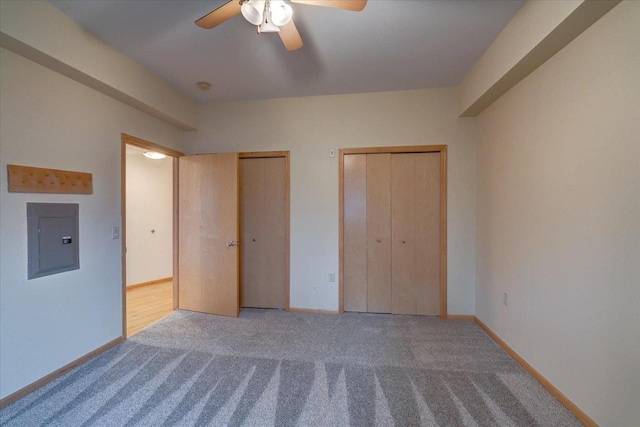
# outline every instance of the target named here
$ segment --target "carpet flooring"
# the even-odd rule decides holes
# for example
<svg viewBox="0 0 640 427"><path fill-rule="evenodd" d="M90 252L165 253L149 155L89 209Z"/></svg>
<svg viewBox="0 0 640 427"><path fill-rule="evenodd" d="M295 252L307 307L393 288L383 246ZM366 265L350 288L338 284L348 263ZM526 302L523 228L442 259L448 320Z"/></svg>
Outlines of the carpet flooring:
<svg viewBox="0 0 640 427"><path fill-rule="evenodd" d="M347 313L341 316L288 313L278 310L244 309L238 320L185 311L178 311L42 388L0 411L0 425L8 426L367 426L579 426L580 422L471 321L444 321L434 317Z"/></svg>

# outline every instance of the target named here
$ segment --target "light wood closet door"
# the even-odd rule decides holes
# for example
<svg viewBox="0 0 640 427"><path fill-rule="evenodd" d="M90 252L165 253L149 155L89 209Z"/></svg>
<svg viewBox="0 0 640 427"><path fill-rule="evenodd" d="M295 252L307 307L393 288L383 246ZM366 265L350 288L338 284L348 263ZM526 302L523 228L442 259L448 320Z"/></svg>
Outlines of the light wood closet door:
<svg viewBox="0 0 640 427"><path fill-rule="evenodd" d="M390 313L392 306L391 269L391 188L390 178L391 155L386 153L384 154L367 154L366 169L366 188L367 196L366 201L367 237L367 312Z"/></svg>
<svg viewBox="0 0 640 427"><path fill-rule="evenodd" d="M243 307L278 308L285 308L286 264L286 158L278 157L276 158L250 158L241 160L242 176L242 281L241 294Z"/></svg>
<svg viewBox="0 0 640 427"><path fill-rule="evenodd" d="M416 314L423 315L440 315L440 309L440 211L440 153L422 153L415 154L416 162L416 210L417 214L416 231L416 248Z"/></svg>
<svg viewBox="0 0 640 427"><path fill-rule="evenodd" d="M343 237L344 247L344 263L343 278L345 282L344 293L344 310L348 311L367 312L367 154L344 155L344 189L344 233Z"/></svg>
<svg viewBox="0 0 640 427"><path fill-rule="evenodd" d="M440 172L440 153L411 153L391 155L392 257L392 313L403 314L439 315L439 272L440 256L439 252Z"/></svg>
<svg viewBox="0 0 640 427"><path fill-rule="evenodd" d="M241 306L246 307L250 304L255 304L260 298L260 289L261 273L263 269L263 263L261 258L263 238L260 234L261 228L261 208L263 204L262 191L262 183L263 171L260 165L259 159L240 159L241 173L241 215L242 219L241 230L241 259L242 263L241 272Z"/></svg>
<svg viewBox="0 0 640 427"><path fill-rule="evenodd" d="M179 159L179 308L207 313L237 317L239 309L239 252L236 244L239 232L238 208L239 204L238 159L237 153L192 156L184 156Z"/></svg>
<svg viewBox="0 0 640 427"><path fill-rule="evenodd" d="M416 314L416 292L417 288L416 277L416 247L417 243L416 228L416 205L417 201L416 186L416 163L415 154L392 154L391 159L391 217L392 239L392 307L391 312L395 314Z"/></svg>
<svg viewBox="0 0 640 427"><path fill-rule="evenodd" d="M343 193L344 199L343 236L344 310L355 311L403 314L440 315L440 152L429 153L353 154L345 155L343 161Z"/></svg>

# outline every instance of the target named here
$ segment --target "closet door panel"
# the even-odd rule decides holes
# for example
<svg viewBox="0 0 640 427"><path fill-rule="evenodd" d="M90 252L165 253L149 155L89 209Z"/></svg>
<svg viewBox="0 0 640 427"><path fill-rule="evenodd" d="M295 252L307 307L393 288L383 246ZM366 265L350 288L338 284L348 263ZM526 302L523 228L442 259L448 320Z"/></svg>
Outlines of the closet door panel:
<svg viewBox="0 0 640 427"><path fill-rule="evenodd" d="M417 314L424 315L440 315L440 309L440 177L440 153L422 153L416 155L416 190L417 212L419 212L419 220L416 224L416 275L417 291L416 296Z"/></svg>
<svg viewBox="0 0 640 427"><path fill-rule="evenodd" d="M343 236L344 252L344 311L367 312L367 307L367 182L366 178L367 166L367 154L344 155L344 179L343 183L344 199L344 232Z"/></svg>
<svg viewBox="0 0 640 427"><path fill-rule="evenodd" d="M391 217L392 239L392 314L416 314L416 178L416 154L392 154L391 159Z"/></svg>
<svg viewBox="0 0 640 427"><path fill-rule="evenodd" d="M261 307L285 309L286 269L286 159L283 157L258 159L263 161L263 217L260 249L264 257L264 282L260 295L263 300Z"/></svg>
<svg viewBox="0 0 640 427"><path fill-rule="evenodd" d="M242 183L242 239L240 249L242 253L241 298L241 307L260 307L260 284L264 268L260 245L262 240L260 234L261 228L261 214L263 202L262 193L262 182L264 174L261 159L240 159Z"/></svg>
<svg viewBox="0 0 640 427"><path fill-rule="evenodd" d="M390 154L384 154L367 154L366 170L367 238L367 312L391 313L391 230L391 216Z"/></svg>
<svg viewBox="0 0 640 427"><path fill-rule="evenodd" d="M249 158L241 160L242 170L242 243L241 248L243 256L242 265L242 307L277 308L284 308L285 302L286 270L286 160L282 158Z"/></svg>

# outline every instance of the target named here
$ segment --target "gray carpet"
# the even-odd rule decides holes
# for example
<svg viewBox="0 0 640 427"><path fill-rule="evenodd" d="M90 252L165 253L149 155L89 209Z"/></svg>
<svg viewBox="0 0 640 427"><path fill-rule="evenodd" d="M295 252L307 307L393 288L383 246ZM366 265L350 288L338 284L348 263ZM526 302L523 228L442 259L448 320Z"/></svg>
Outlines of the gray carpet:
<svg viewBox="0 0 640 427"><path fill-rule="evenodd" d="M573 426L581 424L472 321L445 321L432 317L348 313L341 316L286 313L282 311L245 309L238 320L184 311L176 312L121 344L1 411L0 424L8 426L56 425L61 426L241 426L417 426Z"/></svg>

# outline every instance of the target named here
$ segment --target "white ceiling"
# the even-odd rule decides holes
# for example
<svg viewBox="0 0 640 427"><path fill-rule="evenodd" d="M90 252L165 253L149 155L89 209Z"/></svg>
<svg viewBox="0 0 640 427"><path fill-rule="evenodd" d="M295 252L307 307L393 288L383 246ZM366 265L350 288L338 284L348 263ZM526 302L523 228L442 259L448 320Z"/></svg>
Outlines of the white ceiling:
<svg viewBox="0 0 640 427"><path fill-rule="evenodd" d="M297 51L287 53L277 34L257 35L254 27L239 15L211 30L204 30L195 26L194 21L226 2L222 0L128 0L49 0L53 5L67 14L90 32L127 55L195 101L202 103L230 100L242 100L297 96L371 92L453 86L458 85L464 76L522 5L525 0L370 0L362 13L293 3L295 21L305 45ZM211 91L203 92L194 86L197 81L209 81L212 85Z"/></svg>

